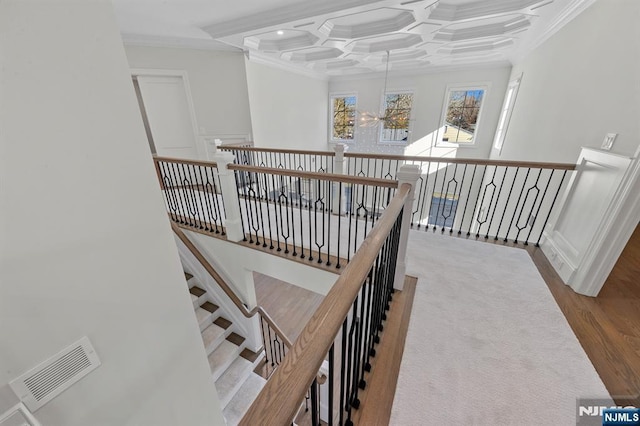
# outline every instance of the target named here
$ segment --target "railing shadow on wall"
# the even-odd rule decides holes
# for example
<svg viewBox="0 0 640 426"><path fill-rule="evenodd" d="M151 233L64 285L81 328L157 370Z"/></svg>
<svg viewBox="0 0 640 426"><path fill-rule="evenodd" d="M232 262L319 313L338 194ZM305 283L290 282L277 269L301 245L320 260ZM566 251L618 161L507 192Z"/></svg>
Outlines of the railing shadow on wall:
<svg viewBox="0 0 640 426"><path fill-rule="evenodd" d="M415 200L412 209L412 225L413 229L438 230L451 234L518 243L539 245L541 239L559 195L570 175L575 170L576 164L508 161L371 154L345 153L344 146L338 144L335 151L290 151L256 148L222 148L233 155L237 164L257 164L267 167L307 171L332 170L336 174L392 180L396 179L401 166L406 164L417 165L421 171L415 190Z"/></svg>

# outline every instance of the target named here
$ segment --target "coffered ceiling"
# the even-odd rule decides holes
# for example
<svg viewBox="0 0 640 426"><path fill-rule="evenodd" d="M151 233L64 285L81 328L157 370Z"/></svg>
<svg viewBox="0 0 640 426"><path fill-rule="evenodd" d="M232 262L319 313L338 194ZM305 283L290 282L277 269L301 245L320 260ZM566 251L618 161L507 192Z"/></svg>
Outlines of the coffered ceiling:
<svg viewBox="0 0 640 426"><path fill-rule="evenodd" d="M234 48L246 51L251 59L275 64L303 72L328 76L377 72L385 69L389 50L389 68L393 70L414 70L515 61L567 22L595 0L390 0L376 1L354 0L331 1L287 0L247 0L232 2L217 0L113 0L125 43L210 48Z"/></svg>

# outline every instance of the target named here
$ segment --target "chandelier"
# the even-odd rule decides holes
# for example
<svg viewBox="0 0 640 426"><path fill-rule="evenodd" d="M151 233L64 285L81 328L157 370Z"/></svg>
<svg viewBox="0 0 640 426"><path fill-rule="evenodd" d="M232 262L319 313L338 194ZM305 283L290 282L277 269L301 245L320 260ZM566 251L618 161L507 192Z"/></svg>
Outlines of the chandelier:
<svg viewBox="0 0 640 426"><path fill-rule="evenodd" d="M393 127L395 123L396 125L398 120L402 118L402 114L397 112L385 111L386 107L386 97L388 80L389 66L390 51L386 50L386 63L383 96L385 100L383 103L382 111L377 114L369 111L358 111L359 116L358 123L359 127L375 127L381 122L385 123L388 127Z"/></svg>

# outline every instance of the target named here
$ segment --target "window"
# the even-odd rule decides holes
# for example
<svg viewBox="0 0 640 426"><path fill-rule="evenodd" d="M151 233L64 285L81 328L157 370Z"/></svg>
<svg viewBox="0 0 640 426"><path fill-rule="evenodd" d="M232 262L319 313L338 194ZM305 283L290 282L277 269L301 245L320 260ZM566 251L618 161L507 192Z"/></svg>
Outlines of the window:
<svg viewBox="0 0 640 426"><path fill-rule="evenodd" d="M445 101L445 108L442 133L442 142L469 144L473 144L479 120L482 104L485 94L485 88L478 87L474 88L457 88L449 89Z"/></svg>
<svg viewBox="0 0 640 426"><path fill-rule="evenodd" d="M519 86L521 80L521 76L509 83L502 108L495 136L494 144L494 148L501 151L506 134L506 133L510 120Z"/></svg>
<svg viewBox="0 0 640 426"><path fill-rule="evenodd" d="M332 119L331 126L331 139L337 141L349 141L354 139L356 104L356 95L347 96L339 95L331 97L331 115Z"/></svg>
<svg viewBox="0 0 640 426"><path fill-rule="evenodd" d="M413 93L387 93L385 97L383 107L384 113L383 124L381 132L381 142L408 142L410 120L413 98Z"/></svg>

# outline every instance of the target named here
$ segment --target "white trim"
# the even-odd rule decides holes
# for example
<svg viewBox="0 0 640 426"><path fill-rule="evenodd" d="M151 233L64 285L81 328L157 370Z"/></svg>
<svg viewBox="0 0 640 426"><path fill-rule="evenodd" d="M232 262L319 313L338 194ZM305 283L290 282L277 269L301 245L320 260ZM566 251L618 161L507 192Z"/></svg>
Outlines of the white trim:
<svg viewBox="0 0 640 426"><path fill-rule="evenodd" d="M605 215L603 223L599 227L576 272L575 280L576 284L571 286L575 291L590 296L597 296L627 243L640 221L640 158L637 152L630 165Z"/></svg>
<svg viewBox="0 0 640 426"><path fill-rule="evenodd" d="M565 283L569 284L575 292L589 296L594 296L598 294L631 235L640 221L640 148L634 158L609 152L594 148L583 148L578 163L578 170L573 176L560 204L561 208L545 230L545 240L542 246L544 252ZM588 163L593 163L606 168L620 170L621 175L617 188L611 188L613 194L610 200L606 201L608 206L603 213L586 248L579 250L574 247L563 236L561 231L563 219L567 219L567 204L572 197L572 190Z"/></svg>
<svg viewBox="0 0 640 426"><path fill-rule="evenodd" d="M499 156L502 150L515 105L523 74L522 72L518 77L512 80L508 84L503 103L498 119L498 123L494 135L494 139L493 148L497 150ZM513 88L511 99L508 99L509 91ZM502 131L499 140L497 137L498 131ZM504 124L501 130L500 125L504 119ZM508 101L510 105L506 105ZM505 114L503 119L503 113Z"/></svg>
<svg viewBox="0 0 640 426"><path fill-rule="evenodd" d="M457 83L447 84L443 101L440 119L436 134L435 147L454 148L472 148L477 147L476 138L482 121L485 102L491 88L491 82L479 82L477 83ZM468 91L470 90L483 90L484 92L477 119L472 141L471 143L442 141L442 136L439 130L444 127L445 123L446 114L448 107L450 95L451 91Z"/></svg>
<svg viewBox="0 0 640 426"><path fill-rule="evenodd" d="M136 77L143 76L153 76L176 77L180 77L183 83L183 88L184 88L191 121L194 139L194 145L199 158L203 159L207 159L207 151L206 146L200 143L199 132L199 127L197 121L195 109L187 71L183 70L159 69L133 68L130 71L131 75Z"/></svg>
<svg viewBox="0 0 640 426"><path fill-rule="evenodd" d="M357 112L358 96L357 92L329 92L329 105L328 142L336 144L341 143L347 144L356 142L356 138L357 134L356 130L357 128ZM354 108L355 112L353 131L353 139L337 139L333 138L333 104L332 100L335 98L341 98L354 97L356 99Z"/></svg>

